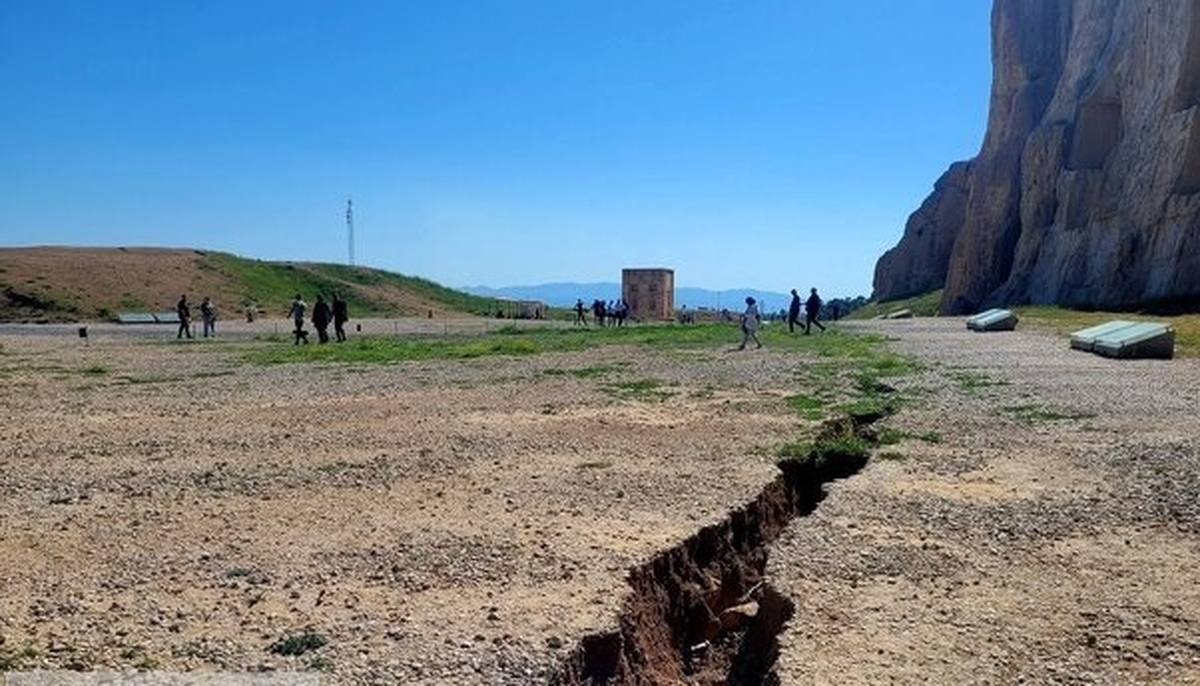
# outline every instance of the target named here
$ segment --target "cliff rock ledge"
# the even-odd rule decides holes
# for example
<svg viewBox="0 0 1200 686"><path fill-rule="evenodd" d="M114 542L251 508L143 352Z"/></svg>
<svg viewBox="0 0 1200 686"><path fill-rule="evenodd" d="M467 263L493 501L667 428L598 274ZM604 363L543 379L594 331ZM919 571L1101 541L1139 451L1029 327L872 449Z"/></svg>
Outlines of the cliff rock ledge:
<svg viewBox="0 0 1200 686"><path fill-rule="evenodd" d="M952 165L908 222L899 244L880 258L875 269L874 298L887 301L944 286L942 314L968 313L995 306L1031 303L1119 309L1154 303L1190 306L1200 302L1200 67L1200 0L996 0L992 13L993 80L987 130L977 158Z"/></svg>

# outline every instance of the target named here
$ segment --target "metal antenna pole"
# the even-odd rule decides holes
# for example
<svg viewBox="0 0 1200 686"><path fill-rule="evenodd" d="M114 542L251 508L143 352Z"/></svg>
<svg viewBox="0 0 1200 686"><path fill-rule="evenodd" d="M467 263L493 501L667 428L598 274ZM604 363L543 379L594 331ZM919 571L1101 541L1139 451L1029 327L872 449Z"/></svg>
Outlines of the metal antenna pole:
<svg viewBox="0 0 1200 686"><path fill-rule="evenodd" d="M354 241L354 230L353 217L352 200L347 200L346 221L348 233L348 246L349 266L355 266Z"/></svg>

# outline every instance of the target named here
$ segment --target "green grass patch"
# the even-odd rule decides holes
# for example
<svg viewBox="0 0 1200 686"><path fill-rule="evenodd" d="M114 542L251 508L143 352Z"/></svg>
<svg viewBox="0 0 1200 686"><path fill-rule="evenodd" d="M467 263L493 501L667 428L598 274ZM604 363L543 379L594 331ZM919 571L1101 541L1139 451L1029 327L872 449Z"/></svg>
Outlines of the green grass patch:
<svg viewBox="0 0 1200 686"><path fill-rule="evenodd" d="M230 279L239 295L241 306L256 304L268 313L285 313L295 294L300 293L311 306L318 293L330 298L332 293L337 292L346 300L352 318L374 316L425 315L425 311L413 308L407 310L378 296L371 295L372 291L402 291L451 311L480 314L486 314L494 309L497 301L456 291L425 279L364 267L322 263L296 263L253 260L222 253L207 253L199 258L199 268L217 272Z"/></svg>
<svg viewBox="0 0 1200 686"><path fill-rule="evenodd" d="M254 571L245 567L232 567L225 572L224 576L228 579L244 578L250 576Z"/></svg>
<svg viewBox="0 0 1200 686"><path fill-rule="evenodd" d="M729 325L680 326L652 324L648 325L585 330L576 328L530 328L507 326L488 333L454 336L359 336L343 344L320 345L313 343L297 346L286 343L283 337L263 339L261 343L277 343L269 347L259 346L246 353L246 360L261 364L320 362L377 363L442 359L467 359L495 355L527 355L558 352L572 352L610 345L650 346L663 349L728 345L734 332ZM612 369L597 365L579 372L582 379L607 374Z"/></svg>
<svg viewBox="0 0 1200 686"><path fill-rule="evenodd" d="M789 407L796 412L803 418L807 420L813 421L821 419L824 415L828 402L822 398L806 394L797 394L787 397L786 401Z"/></svg>
<svg viewBox="0 0 1200 686"><path fill-rule="evenodd" d="M852 433L846 434L814 441L798 441L785 444L777 452L777 456L783 459L796 459L821 461L840 458L851 458L860 459L868 456L872 447L871 443L863 437Z"/></svg>
<svg viewBox="0 0 1200 686"><path fill-rule="evenodd" d="M101 376L109 373L109 369L101 363L93 363L78 369L79 373L88 376Z"/></svg>
<svg viewBox="0 0 1200 686"><path fill-rule="evenodd" d="M328 362L355 363L388 363L408 361L454 359L469 359L498 355L522 356L552 351L550 347L533 337L483 335L473 336L404 338L377 336L357 337L345 343L324 345L312 344L297 346L285 344L251 350L245 355L249 361L260 364Z"/></svg>
<svg viewBox="0 0 1200 686"><path fill-rule="evenodd" d="M652 378L644 378L635 380L609 383L601 387L605 392L615 397L622 399L649 402L664 402L675 395L676 391L664 390L662 381Z"/></svg>
<svg viewBox="0 0 1200 686"><path fill-rule="evenodd" d="M908 308L916 316L936 316L942 299L943 290L939 289L927 293L905 298L879 302L871 301L848 315L846 319L870 319Z"/></svg>
<svg viewBox="0 0 1200 686"><path fill-rule="evenodd" d="M878 431L877 440L880 445L894 445L910 437L908 433L900 429L888 426L884 426Z"/></svg>

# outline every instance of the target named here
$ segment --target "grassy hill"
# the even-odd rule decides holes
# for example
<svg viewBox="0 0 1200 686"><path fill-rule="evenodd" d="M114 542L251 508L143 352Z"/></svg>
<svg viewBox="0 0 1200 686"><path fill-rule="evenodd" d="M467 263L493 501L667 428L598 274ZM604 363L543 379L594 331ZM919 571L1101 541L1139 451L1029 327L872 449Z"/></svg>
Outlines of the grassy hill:
<svg viewBox="0 0 1200 686"><path fill-rule="evenodd" d="M310 303L318 293L328 297L336 290L348 303L352 316L414 316L458 314L484 314L497 308L496 300L461 293L424 279L364 267L302 262L276 262L248 259L225 253L183 249L34 247L30 248L0 248L0 321L48 321L107 320L124 311L172 311L180 294L187 293L195 308L203 297L210 296L224 318L240 317L247 307L254 307L267 316L285 316L291 299L300 292Z"/></svg>
<svg viewBox="0 0 1200 686"><path fill-rule="evenodd" d="M870 301L847 317L854 319L869 319L906 309L911 311L916 316L936 316L943 291L940 289L917 296L889 301Z"/></svg>

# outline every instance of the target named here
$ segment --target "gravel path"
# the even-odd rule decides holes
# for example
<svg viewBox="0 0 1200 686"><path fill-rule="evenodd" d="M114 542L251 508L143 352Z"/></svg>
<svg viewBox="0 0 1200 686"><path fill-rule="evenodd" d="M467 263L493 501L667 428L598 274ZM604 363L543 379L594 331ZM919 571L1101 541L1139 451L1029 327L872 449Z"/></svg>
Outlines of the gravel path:
<svg viewBox="0 0 1200 686"><path fill-rule="evenodd" d="M798 608L783 636L779 670L786 684L1011 684L1200 684L1200 360L1116 361L1068 349L1064 339L1026 332L979 334L966 331L960 318L857 323L854 328L883 332L897 349L925 361L927 372L902 383L917 398L888 423L906 432L906 440L882 450L862 473L836 485L814 514L796 522L774 548L768 570L776 587L787 592Z"/></svg>

